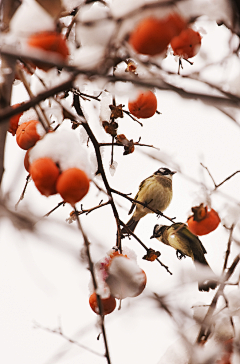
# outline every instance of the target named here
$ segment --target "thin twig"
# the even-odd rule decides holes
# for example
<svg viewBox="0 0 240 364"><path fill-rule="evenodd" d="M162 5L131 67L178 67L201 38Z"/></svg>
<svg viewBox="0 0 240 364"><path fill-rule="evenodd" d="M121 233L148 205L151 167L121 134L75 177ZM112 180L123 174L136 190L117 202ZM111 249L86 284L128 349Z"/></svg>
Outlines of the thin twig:
<svg viewBox="0 0 240 364"><path fill-rule="evenodd" d="M222 181L221 183L217 184L215 182L213 177L210 172L208 168L201 163L200 163L207 171L214 184L215 188L213 189L215 190L227 181L237 174L240 173L240 170L238 170L233 173Z"/></svg>
<svg viewBox="0 0 240 364"><path fill-rule="evenodd" d="M89 209L81 209L81 211L77 211L77 212L79 216L85 213L87 215L93 211L98 209L102 207L110 204L110 200L104 203L99 202L101 203L100 204L96 206Z"/></svg>
<svg viewBox="0 0 240 364"><path fill-rule="evenodd" d="M143 247L148 253L149 249L135 234L129 229L127 225L120 220L121 225L126 229L127 233L134 237ZM159 258L156 258L156 259L160 265L164 267L171 276L172 274L172 273L166 265L161 262Z"/></svg>
<svg viewBox="0 0 240 364"><path fill-rule="evenodd" d="M136 142L132 144L135 146L140 146L153 148L157 150L159 150L159 148L155 147L152 145L143 144ZM100 148L101 147L106 146L112 146L112 143L99 143ZM114 143L114 146L123 146L123 144L117 143L118 142Z"/></svg>
<svg viewBox="0 0 240 364"><path fill-rule="evenodd" d="M64 203L66 202L63 201L59 202L57 206L56 206L42 217L47 217L53 212L59 208L60 206L64 206L66 204Z"/></svg>
<svg viewBox="0 0 240 364"><path fill-rule="evenodd" d="M122 109L122 111L130 117L130 118L138 123L143 127L143 124L136 118L134 118L130 112L126 110Z"/></svg>
<svg viewBox="0 0 240 364"><path fill-rule="evenodd" d="M201 343L202 341L206 341L209 336L211 332L210 328L211 324L211 319L212 317L217 304L218 298L223 295L223 291L227 282L233 273L236 267L240 260L240 255L237 255L228 271L225 273L222 281L211 303L204 319L202 322L198 337L197 338L197 343Z"/></svg>
<svg viewBox="0 0 240 364"><path fill-rule="evenodd" d="M112 197L112 192L107 179L103 165L99 144L89 125L86 120L82 124L82 125L86 131L92 143L95 150L98 166L98 170L97 172L101 174L104 184L108 194L111 207L116 221L117 229L117 241L116 245L120 250L121 252L121 234L119 218L118 212ZM82 114L80 103L78 95L73 95L74 99L73 105L75 108L76 112L80 115Z"/></svg>
<svg viewBox="0 0 240 364"><path fill-rule="evenodd" d="M60 327L57 329L52 329L45 327L41 325L36 322L34 322L35 328L39 328L48 332L60 335L60 336L66 340L70 343L75 345L92 353L98 356L104 357L104 355L100 353L99 353L92 349L70 338L63 333L61 327Z"/></svg>
<svg viewBox="0 0 240 364"><path fill-rule="evenodd" d="M27 175L26 180L24 188L18 201L15 206L15 208L16 210L19 204L23 199L25 195L28 183L29 183L31 175L30 177L30 174L28 174L28 177Z"/></svg>
<svg viewBox="0 0 240 364"><path fill-rule="evenodd" d="M230 249L232 241L233 230L235 225L233 224L230 229L229 239L228 240L227 249L225 253L225 256L223 268L222 272L224 272L227 266L228 260L230 253Z"/></svg>
<svg viewBox="0 0 240 364"><path fill-rule="evenodd" d="M94 270L94 265L91 258L89 247L90 244L86 235L82 228L78 214L78 212L75 206L74 210L76 215L78 228L81 232L84 240L84 244L86 249L86 253L88 260L89 269L91 274L94 290L96 294L97 302L99 309L100 316L101 320L100 319L101 329L102 333L105 347L105 356L107 360L108 364L111 364L110 357L107 340L105 327L104 322L104 318L102 305L101 298L97 291L98 288Z"/></svg>
<svg viewBox="0 0 240 364"><path fill-rule="evenodd" d="M50 123L44 111L40 105L40 104L36 105L35 104L34 108L42 125L47 133L50 127ZM18 65L16 68L16 72L19 78L22 82L31 100L34 96L29 85L30 84L28 84L23 72Z"/></svg>
<svg viewBox="0 0 240 364"><path fill-rule="evenodd" d="M149 204L144 203L130 197L126 194L122 193L119 191L112 189L111 188L111 192L119 195L127 199L133 203L135 204L136 203L141 205L152 211L154 213L167 219L172 222L176 222L173 220L176 218L171 218L163 214L161 211L157 210L154 209L149 206L147 205Z"/></svg>

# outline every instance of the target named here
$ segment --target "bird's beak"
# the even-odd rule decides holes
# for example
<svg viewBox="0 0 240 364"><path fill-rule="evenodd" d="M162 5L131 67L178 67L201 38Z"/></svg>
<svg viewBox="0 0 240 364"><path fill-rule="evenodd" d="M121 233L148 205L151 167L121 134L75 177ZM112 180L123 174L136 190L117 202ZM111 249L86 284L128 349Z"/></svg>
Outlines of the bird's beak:
<svg viewBox="0 0 240 364"><path fill-rule="evenodd" d="M172 171L171 174L173 175L178 172L176 171Z"/></svg>
<svg viewBox="0 0 240 364"><path fill-rule="evenodd" d="M151 239L155 237L153 234L150 238Z"/></svg>

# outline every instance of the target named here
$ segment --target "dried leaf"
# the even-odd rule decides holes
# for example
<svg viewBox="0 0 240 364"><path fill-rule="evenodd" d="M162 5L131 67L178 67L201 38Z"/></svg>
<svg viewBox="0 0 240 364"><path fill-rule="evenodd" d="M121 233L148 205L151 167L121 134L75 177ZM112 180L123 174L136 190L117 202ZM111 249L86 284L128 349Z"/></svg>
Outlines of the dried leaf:
<svg viewBox="0 0 240 364"><path fill-rule="evenodd" d="M48 12L50 16L51 16L55 19L56 17L57 19L60 14L63 8L62 5L61 0L36 0L37 3L44 8L44 10Z"/></svg>
<svg viewBox="0 0 240 364"><path fill-rule="evenodd" d="M123 145L126 145L130 142L129 141L124 134L120 134L116 136L116 142Z"/></svg>
<svg viewBox="0 0 240 364"><path fill-rule="evenodd" d="M111 136L115 137L117 134L116 130L118 126L119 125L115 122L110 123L106 121L103 121L102 124L106 133L110 134Z"/></svg>
<svg viewBox="0 0 240 364"><path fill-rule="evenodd" d="M112 105L109 105L109 107L111 110L111 114L110 118L123 118L123 113L122 109L123 105L121 104L120 104L116 106Z"/></svg>
<svg viewBox="0 0 240 364"><path fill-rule="evenodd" d="M133 153L135 149L134 143L132 138L128 143L128 144L124 146L124 151L123 155L127 155Z"/></svg>
<svg viewBox="0 0 240 364"><path fill-rule="evenodd" d="M147 254L143 256L142 260L143 259L149 261L153 261L158 258L161 254L159 251L155 251L154 249L150 248L147 250Z"/></svg>

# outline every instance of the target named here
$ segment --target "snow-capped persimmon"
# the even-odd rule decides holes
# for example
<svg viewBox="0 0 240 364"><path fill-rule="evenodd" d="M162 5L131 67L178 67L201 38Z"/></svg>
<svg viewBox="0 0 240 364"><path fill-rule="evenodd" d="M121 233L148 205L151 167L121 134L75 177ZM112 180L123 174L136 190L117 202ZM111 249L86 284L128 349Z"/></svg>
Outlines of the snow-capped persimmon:
<svg viewBox="0 0 240 364"><path fill-rule="evenodd" d="M148 92L144 92L140 93L136 99L128 102L128 106L130 113L138 118L149 118L154 115L157 109L157 99L155 95L152 91L146 91Z"/></svg>
<svg viewBox="0 0 240 364"><path fill-rule="evenodd" d="M57 184L57 192L60 194L64 201L69 203L73 206L83 198L87 193L88 192L90 183L89 184L89 179L85 172L77 168L70 168L62 172L58 179Z"/></svg>
<svg viewBox="0 0 240 364"><path fill-rule="evenodd" d="M186 59L194 57L198 52L200 48L201 44L201 37L199 33L190 28L183 30L179 35L174 37L171 42L171 46L175 55L177 55Z"/></svg>
<svg viewBox="0 0 240 364"><path fill-rule="evenodd" d="M165 51L172 38L180 33L186 26L186 22L181 16L176 13L173 13L164 18L160 18L150 17L146 18L140 22L130 35L129 39L129 43L137 53L153 56L161 53Z"/></svg>
<svg viewBox="0 0 240 364"><path fill-rule="evenodd" d="M221 220L218 214L214 209L208 210L207 206L203 207L205 205L201 204L198 206L196 206L192 208L193 215L189 217L187 221L188 227L191 232L196 235L204 235L208 234L217 228Z"/></svg>
<svg viewBox="0 0 240 364"><path fill-rule="evenodd" d="M40 193L48 197L48 196L53 195L57 193L56 188L57 179L58 179L60 173L59 169L55 163L49 158L40 158L36 160L30 165L29 172L35 184Z"/></svg>
<svg viewBox="0 0 240 364"><path fill-rule="evenodd" d="M145 273L138 265L135 260L130 259L126 256L119 254L113 256L109 263L109 266L107 266L107 273L106 282L110 289L111 294L116 298L121 299L128 297L135 297L141 294L145 288L147 279Z"/></svg>
<svg viewBox="0 0 240 364"><path fill-rule="evenodd" d="M45 32L40 32L33 34L29 37L27 42L29 46L47 51L52 52L62 57L65 62L68 59L69 51L67 44L66 39L62 34L52 31L43 31ZM51 68L51 67L44 65L40 63L36 63L36 66L44 70L47 70Z"/></svg>
<svg viewBox="0 0 240 364"><path fill-rule="evenodd" d="M113 312L116 306L116 299L112 296L110 295L109 297L105 298L101 298L101 299L103 314L104 315L111 314L109 313ZM97 301L97 296L95 292L90 296L89 301L90 306L92 309L96 314L100 314L100 312Z"/></svg>
<svg viewBox="0 0 240 364"><path fill-rule="evenodd" d="M38 128L37 130L38 125L42 126L41 125L38 120L30 120L30 121L20 124L16 132L16 140L19 147L25 150L26 150L34 146L36 143L41 137L41 136L38 132Z"/></svg>
<svg viewBox="0 0 240 364"><path fill-rule="evenodd" d="M18 127L18 123L21 116L22 116L23 112L22 112L18 114L13 116L10 118L9 127L8 131L14 136L16 133ZM19 104L12 105L12 108L16 108L21 105L21 103L17 103Z"/></svg>

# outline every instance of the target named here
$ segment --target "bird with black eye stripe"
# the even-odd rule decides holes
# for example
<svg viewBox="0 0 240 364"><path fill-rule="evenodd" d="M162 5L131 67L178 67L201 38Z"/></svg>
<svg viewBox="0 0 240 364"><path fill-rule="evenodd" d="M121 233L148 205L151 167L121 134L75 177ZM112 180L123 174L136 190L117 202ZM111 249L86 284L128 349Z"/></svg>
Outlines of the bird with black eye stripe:
<svg viewBox="0 0 240 364"><path fill-rule="evenodd" d="M172 177L176 172L164 167L160 168L149 177L142 181L139 186L139 190L134 199L144 204L143 205L133 202L129 212L130 215L134 211L133 215L127 223L126 225L133 233L141 218L149 213L153 213L148 207L156 211L163 212L169 205L172 199ZM123 228L122 233L124 234L128 233L127 229Z"/></svg>
<svg viewBox="0 0 240 364"><path fill-rule="evenodd" d="M170 226L164 225L155 225L151 238L155 238L166 245L170 246L176 250L177 255L178 259L188 256L192 259L195 265L196 269L199 274L199 278L198 285L199 291L209 291L209 289L215 289L218 285L216 277L205 258L206 250L199 238L191 232L188 228L186 224L182 223L174 223ZM207 279L202 279L203 275L202 273L207 273Z"/></svg>

